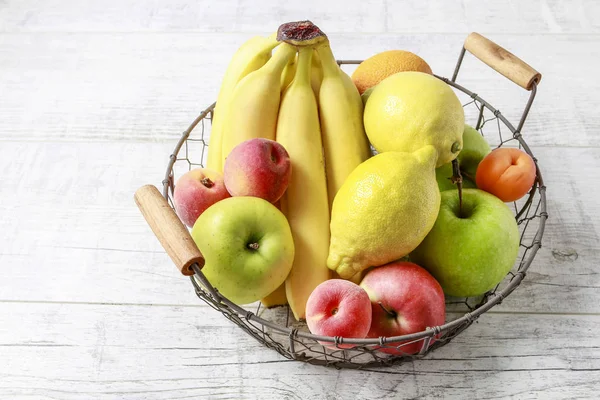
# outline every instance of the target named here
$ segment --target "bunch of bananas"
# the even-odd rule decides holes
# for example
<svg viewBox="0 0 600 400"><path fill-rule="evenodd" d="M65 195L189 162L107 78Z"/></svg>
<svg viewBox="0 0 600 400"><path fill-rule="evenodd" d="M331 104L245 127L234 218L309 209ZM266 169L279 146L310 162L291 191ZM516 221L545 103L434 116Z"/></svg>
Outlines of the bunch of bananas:
<svg viewBox="0 0 600 400"><path fill-rule="evenodd" d="M236 145L253 138L265 138L277 141L288 151L292 164L292 176L286 192L280 202L280 206L290 225L297 254L292 269L284 285L269 298L262 300L267 306L287 301L297 320L304 318L306 302L314 287L331 277L327 264L330 234L329 228L331 204L338 190L351 171L370 156L370 147L363 127L363 104L359 93L351 79L338 65L331 50L328 38L318 28L308 21L283 24L276 34L266 37L254 37L242 45L231 60L220 89L213 117L207 163L208 168L222 172L225 159Z"/></svg>

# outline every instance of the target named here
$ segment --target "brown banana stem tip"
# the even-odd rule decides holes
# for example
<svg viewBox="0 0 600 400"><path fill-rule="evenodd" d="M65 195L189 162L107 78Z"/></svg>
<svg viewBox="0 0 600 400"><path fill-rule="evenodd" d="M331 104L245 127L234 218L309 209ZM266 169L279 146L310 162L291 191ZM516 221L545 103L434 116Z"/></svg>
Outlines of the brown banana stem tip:
<svg viewBox="0 0 600 400"><path fill-rule="evenodd" d="M315 25L309 20L302 21L290 22L280 25L277 32L277 40L286 42L286 43L297 46L310 46L321 42L327 39L327 36Z"/></svg>

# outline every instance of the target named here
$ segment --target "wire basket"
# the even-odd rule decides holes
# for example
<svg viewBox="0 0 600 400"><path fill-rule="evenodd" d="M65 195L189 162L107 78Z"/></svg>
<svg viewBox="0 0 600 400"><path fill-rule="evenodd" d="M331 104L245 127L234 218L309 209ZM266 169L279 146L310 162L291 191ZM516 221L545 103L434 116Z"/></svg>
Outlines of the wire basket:
<svg viewBox="0 0 600 400"><path fill-rule="evenodd" d="M206 279L198 265L191 265L195 275L190 277L197 296L260 342L289 359L339 368L360 368L391 365L423 357L431 351L446 344L468 327L484 313L501 302L519 286L540 247L547 217L545 188L539 167L533 187L526 196L512 205L521 236L519 256L514 266L501 283L482 296L467 298L446 297L446 321L445 325L430 327L424 331L402 336L372 339L353 339L312 335L304 323L296 322L287 305L269 309L262 307L260 302L241 307L219 294ZM471 121L477 130L486 137L493 147L508 146L521 148L537 161L520 133L536 93L539 74L525 83L531 93L519 123L516 127L503 116L501 112L475 93L456 83L456 80L466 49L515 82L520 79L512 77L492 60L486 60L478 50L469 47L469 38L476 34L470 34L461 51L452 79L436 76L452 87L463 101L466 120ZM214 103L202 112L183 134L170 157L163 185L162 194L172 208L174 183L180 175L193 168L205 166ZM395 355L391 356L377 349L393 347L401 351L406 346L415 344L419 342L420 350L417 354ZM527 65L489 40L486 46L494 45L527 67ZM341 60L339 64L360 64L360 60ZM319 341L335 343L334 349L320 345ZM352 349L340 348L340 344L356 344ZM452 319L455 314L461 317Z"/></svg>

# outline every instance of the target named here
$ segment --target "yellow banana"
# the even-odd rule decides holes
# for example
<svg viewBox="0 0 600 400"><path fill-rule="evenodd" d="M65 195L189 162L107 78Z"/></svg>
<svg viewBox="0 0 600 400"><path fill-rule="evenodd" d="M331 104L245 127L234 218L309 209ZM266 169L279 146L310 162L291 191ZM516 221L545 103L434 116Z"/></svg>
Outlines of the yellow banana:
<svg viewBox="0 0 600 400"><path fill-rule="evenodd" d="M288 219L294 240L296 251L292 269L285 282L287 300L296 320L304 319L307 299L315 287L331 276L326 264L329 242L329 212L325 171L317 103L311 85L311 61L314 50L310 47L300 47L296 73L292 82L285 91L282 98L277 125L276 140L288 150L292 164L292 173L288 187L281 200L281 209Z"/></svg>
<svg viewBox="0 0 600 400"><path fill-rule="evenodd" d="M227 119L224 123L222 135L222 159L224 164L226 158L234 147L244 141L254 138L264 138L275 140L276 125L281 95L281 76L283 70L290 60L296 53L296 48L286 43L282 43L272 57L264 66L249 74L238 83L231 97L226 115Z"/></svg>
<svg viewBox="0 0 600 400"><path fill-rule="evenodd" d="M222 149L221 144L223 123L227 118L226 106L229 102L232 94L239 81L247 75L263 66L270 59L272 49L281 43L276 40L276 33L268 37L257 36L253 37L247 41L237 50L229 64L225 73L219 92L213 116L207 160L207 167L214 170L221 172L223 167L222 162Z"/></svg>
<svg viewBox="0 0 600 400"><path fill-rule="evenodd" d="M323 75L320 62L317 54L314 50L311 66L311 86L316 97L318 100L319 91ZM285 68L282 75L281 79L282 85L282 92L287 88L293 79L296 71L296 67L298 58L296 57L291 60ZM348 77L353 85L350 77Z"/></svg>
<svg viewBox="0 0 600 400"><path fill-rule="evenodd" d="M287 302L285 286L285 282L280 285L277 289L262 299L261 298L261 302L265 307L270 308L285 305L289 302Z"/></svg>
<svg viewBox="0 0 600 400"><path fill-rule="evenodd" d="M280 286L271 293L260 300L263 306L267 308L271 308L288 304L286 296L285 283L284 281ZM281 205L280 200L273 204L281 211Z"/></svg>
<svg viewBox="0 0 600 400"><path fill-rule="evenodd" d="M284 92L285 90L289 85L293 79L296 71L297 56L290 59L290 60L284 69L281 76L281 92Z"/></svg>
<svg viewBox="0 0 600 400"><path fill-rule="evenodd" d="M320 87L322 83L323 77L323 72L321 62L318 53L313 49L313 54L311 66L311 86L318 102Z"/></svg>
<svg viewBox="0 0 600 400"><path fill-rule="evenodd" d="M369 143L364 130L363 119L363 104L359 93L349 77L339 68L327 41L316 48L320 57L323 73L323 78L320 86L319 95L320 120L324 149L327 179L329 204L330 207L338 190L352 171L370 156L370 150Z"/></svg>

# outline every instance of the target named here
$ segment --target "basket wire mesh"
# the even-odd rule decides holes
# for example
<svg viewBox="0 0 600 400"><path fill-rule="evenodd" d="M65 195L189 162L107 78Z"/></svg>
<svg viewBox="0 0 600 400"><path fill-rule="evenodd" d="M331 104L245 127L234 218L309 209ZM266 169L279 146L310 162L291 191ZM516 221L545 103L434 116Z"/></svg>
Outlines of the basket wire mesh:
<svg viewBox="0 0 600 400"><path fill-rule="evenodd" d="M310 334L305 324L295 320L287 306L266 309L258 302L242 307L222 296L210 284L197 266L193 266L195 273L190 279L198 297L261 343L289 359L339 368L361 368L390 365L423 357L431 351L448 343L469 326L481 315L499 303L519 286L540 247L546 220L548 216L546 209L546 189L538 167L534 186L525 197L512 205L521 236L519 255L515 264L502 282L482 296L466 298L446 297L447 322L443 326L430 327L424 331L392 338L350 339L339 337L324 337ZM456 89L457 95L464 100L463 104L466 120L471 122L493 147L519 147L533 157L537 167L537 161L520 133L536 93L535 83L522 116L516 128L495 108L479 96L455 82L464 56L464 47L456 66L452 79L436 76ZM210 125L215 103L203 111L183 134L170 157L163 185L163 195L172 207L174 184L178 177L191 169L204 166L207 153ZM413 343L420 343L420 351L416 354L389 355L378 350L382 348L393 348L400 351ZM359 64L361 60L341 60L339 64ZM352 349L340 348L340 344L356 344ZM329 346L321 345L319 341L330 342ZM449 317L459 314L458 318L453 319Z"/></svg>

